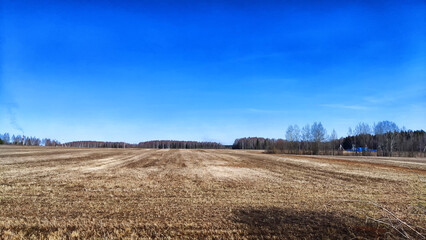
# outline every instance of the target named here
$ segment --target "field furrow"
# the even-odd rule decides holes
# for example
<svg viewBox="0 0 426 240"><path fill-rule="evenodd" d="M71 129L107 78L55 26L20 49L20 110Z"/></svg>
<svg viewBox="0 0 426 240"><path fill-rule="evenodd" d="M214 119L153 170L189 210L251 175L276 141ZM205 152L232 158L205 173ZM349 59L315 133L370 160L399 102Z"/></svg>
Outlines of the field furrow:
<svg viewBox="0 0 426 240"><path fill-rule="evenodd" d="M407 227L401 226L412 238L422 238L419 234L425 235L426 221L425 212L426 208L425 159L388 159L341 157L319 157L288 155L271 155L257 151L223 150L153 149L99 149L20 147L0 147L0 239L39 238L113 239L117 238L202 239L257 239L344 238L403 238L397 229L377 221L397 225L396 220L376 204L382 206L413 227L418 233Z"/></svg>

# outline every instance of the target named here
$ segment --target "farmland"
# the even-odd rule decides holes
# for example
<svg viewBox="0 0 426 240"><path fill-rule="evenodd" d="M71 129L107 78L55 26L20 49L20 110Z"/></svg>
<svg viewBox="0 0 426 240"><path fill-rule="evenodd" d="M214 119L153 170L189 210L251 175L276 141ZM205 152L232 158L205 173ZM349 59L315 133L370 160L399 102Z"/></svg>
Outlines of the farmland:
<svg viewBox="0 0 426 240"><path fill-rule="evenodd" d="M208 239L256 239L345 238L405 238L423 239L426 233L426 158L389 158L371 157L278 155L266 154L261 151L232 150L142 149L98 149L0 146L0 239L41 238L63 239L111 238Z"/></svg>

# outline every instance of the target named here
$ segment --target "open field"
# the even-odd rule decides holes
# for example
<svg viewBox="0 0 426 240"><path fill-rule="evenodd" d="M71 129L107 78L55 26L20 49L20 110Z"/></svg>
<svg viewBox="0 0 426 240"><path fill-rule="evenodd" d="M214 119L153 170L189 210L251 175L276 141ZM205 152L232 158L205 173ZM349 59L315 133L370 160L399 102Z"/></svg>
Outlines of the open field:
<svg viewBox="0 0 426 240"><path fill-rule="evenodd" d="M259 151L220 150L92 149L0 146L0 239L29 238L132 238L189 239L195 238L243 239L274 238L278 239L369 238L402 238L406 235L415 239L424 239L426 232L426 159L412 158L342 157L278 155L265 154Z"/></svg>

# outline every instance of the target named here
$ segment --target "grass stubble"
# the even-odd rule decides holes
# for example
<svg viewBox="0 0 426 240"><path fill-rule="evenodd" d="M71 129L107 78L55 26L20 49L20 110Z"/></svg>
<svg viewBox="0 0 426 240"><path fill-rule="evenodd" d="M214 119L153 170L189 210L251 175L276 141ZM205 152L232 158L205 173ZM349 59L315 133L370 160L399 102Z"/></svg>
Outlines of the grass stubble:
<svg viewBox="0 0 426 240"><path fill-rule="evenodd" d="M425 239L426 229L426 160L365 158L355 159L348 157L318 157L265 154L259 151L221 150L93 149L1 146L0 151L0 239L233 239Z"/></svg>

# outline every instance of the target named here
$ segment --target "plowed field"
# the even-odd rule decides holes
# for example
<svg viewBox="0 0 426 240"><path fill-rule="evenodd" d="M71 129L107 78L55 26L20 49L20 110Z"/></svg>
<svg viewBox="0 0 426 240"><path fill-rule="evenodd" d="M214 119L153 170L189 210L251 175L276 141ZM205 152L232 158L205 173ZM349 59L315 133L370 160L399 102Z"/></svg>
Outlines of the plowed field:
<svg viewBox="0 0 426 240"><path fill-rule="evenodd" d="M0 239L36 239L45 238L60 239L115 238L151 239L300 239L405 238L424 239L426 232L426 160L416 158L340 157L281 155L272 155L257 151L225 150L129 149L89 149L0 146Z"/></svg>

